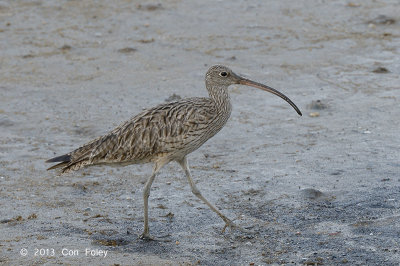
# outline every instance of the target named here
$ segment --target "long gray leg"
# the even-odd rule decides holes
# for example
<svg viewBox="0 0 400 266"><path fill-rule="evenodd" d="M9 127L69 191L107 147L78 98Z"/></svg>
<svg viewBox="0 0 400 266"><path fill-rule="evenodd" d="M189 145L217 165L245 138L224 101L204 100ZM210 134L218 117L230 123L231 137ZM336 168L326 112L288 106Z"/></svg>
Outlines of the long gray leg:
<svg viewBox="0 0 400 266"><path fill-rule="evenodd" d="M225 216L204 197L197 188L191 176L191 175L188 163L186 156L181 160L177 160L177 161L181 166L185 172L186 176L191 187L192 193L202 200L205 204L209 206L209 208L219 215L224 221L227 225L224 227L224 231L227 226L232 227L236 227L232 222L232 221Z"/></svg>
<svg viewBox="0 0 400 266"><path fill-rule="evenodd" d="M141 239L148 239L148 240L152 239L149 234L148 214L148 200L150 193L150 191L151 187L156 175L165 163L156 162L154 166L152 174L149 178L146 183L143 191L144 209L144 230L142 234L140 236Z"/></svg>

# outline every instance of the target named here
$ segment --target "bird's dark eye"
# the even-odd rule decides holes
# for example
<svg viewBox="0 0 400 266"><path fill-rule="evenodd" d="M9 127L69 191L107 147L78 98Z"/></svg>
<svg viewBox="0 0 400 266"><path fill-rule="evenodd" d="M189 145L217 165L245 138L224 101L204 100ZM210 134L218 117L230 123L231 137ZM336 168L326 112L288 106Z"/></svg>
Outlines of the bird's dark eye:
<svg viewBox="0 0 400 266"><path fill-rule="evenodd" d="M220 72L220 74L219 75L223 77L225 77L229 74L226 72Z"/></svg>

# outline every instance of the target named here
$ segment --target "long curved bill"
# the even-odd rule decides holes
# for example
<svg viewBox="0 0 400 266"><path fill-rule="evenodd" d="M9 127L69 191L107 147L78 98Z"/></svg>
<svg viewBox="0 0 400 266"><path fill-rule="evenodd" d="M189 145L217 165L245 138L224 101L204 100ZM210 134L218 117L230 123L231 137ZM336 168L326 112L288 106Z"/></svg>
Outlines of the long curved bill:
<svg viewBox="0 0 400 266"><path fill-rule="evenodd" d="M302 114L300 110L287 96L280 92L270 87L260 83L255 82L251 80L243 78L239 78L241 79L237 82L240 84L250 86L261 89L265 91L269 92L278 96L283 99L291 105L301 117L302 115Z"/></svg>

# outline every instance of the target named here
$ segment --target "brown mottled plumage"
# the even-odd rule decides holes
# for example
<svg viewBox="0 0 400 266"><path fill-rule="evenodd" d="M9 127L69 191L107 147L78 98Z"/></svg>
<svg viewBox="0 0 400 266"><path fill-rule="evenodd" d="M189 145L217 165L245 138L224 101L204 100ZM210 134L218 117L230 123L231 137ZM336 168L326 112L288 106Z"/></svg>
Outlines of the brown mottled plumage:
<svg viewBox="0 0 400 266"><path fill-rule="evenodd" d="M62 173L67 173L81 168L86 165L106 163L123 164L130 164L154 162L167 156L171 160L181 157L195 150L222 128L229 116L231 107L227 104L224 115L219 115L218 108L215 103L209 98L190 98L184 100L163 104L148 110L146 110L120 125L109 133L92 141L68 154L68 164L62 163L58 165L62 167ZM208 126L210 130L205 130ZM212 123L214 126L210 127Z"/></svg>
<svg viewBox="0 0 400 266"><path fill-rule="evenodd" d="M154 180L155 176L162 166L172 161L178 162L184 170L187 177L193 193L205 203L224 220L227 226L234 226L234 224L203 197L193 182L187 161L186 155L194 151L221 130L226 123L231 113L231 104L227 88L233 84L247 85L259 88L277 95L286 101L301 115L300 111L292 101L281 93L269 87L238 76L225 66L217 65L210 68L206 75L206 87L209 93L210 98L190 98L160 105L142 112L117 127L107 134L98 138L67 154L51 159L45 162L60 162L48 169L62 168L62 174L77 170L85 166L100 164L111 164L124 165L153 162L155 166L152 174L145 186L144 193L144 231L140 238L149 239L148 212L148 199L151 185Z"/></svg>

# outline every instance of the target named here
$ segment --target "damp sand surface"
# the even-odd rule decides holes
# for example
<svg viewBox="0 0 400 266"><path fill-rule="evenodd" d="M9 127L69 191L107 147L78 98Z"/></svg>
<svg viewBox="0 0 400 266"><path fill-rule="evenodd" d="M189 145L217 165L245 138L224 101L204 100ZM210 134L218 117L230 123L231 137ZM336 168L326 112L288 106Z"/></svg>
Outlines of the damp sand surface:
<svg viewBox="0 0 400 266"><path fill-rule="evenodd" d="M0 264L9 265L35 264L174 265L251 265L284 264L331 265L345 263L352 265L397 265L400 260L400 136L399 80L400 68L400 22L398 1L158 1L0 1ZM207 95L204 85L204 75L210 65L223 63L242 75L280 90L292 99L304 113L301 118L283 99L253 88L235 85L230 88L233 112L228 124L219 134L189 156L193 176L201 192L226 215L251 233L223 230L224 222L192 194L181 169L174 163L165 166L155 180L150 197L150 229L153 236L165 236L166 242L138 240L143 227L142 189L151 171L152 165L135 165L119 168L104 166L93 167L62 176L46 171L45 159L63 154L108 131L142 110L160 103L181 98ZM26 249L27 256L20 255L21 249Z"/></svg>

